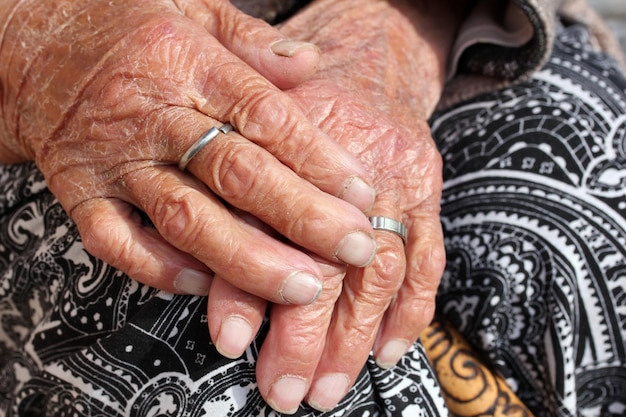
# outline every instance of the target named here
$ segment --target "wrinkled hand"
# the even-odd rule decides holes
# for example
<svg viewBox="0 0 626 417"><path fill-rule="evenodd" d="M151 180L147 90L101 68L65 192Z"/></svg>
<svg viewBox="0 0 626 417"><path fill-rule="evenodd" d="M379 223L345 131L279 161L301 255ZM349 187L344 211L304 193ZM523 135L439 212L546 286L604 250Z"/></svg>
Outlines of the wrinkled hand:
<svg viewBox="0 0 626 417"><path fill-rule="evenodd" d="M342 268L325 264L324 271L329 275L322 296L313 304L301 307L271 306L269 333L263 344L257 364L257 379L261 393L273 408L286 413L294 412L305 397L312 406L323 411L333 409L352 385L372 349L379 366L392 367L409 348L433 317L435 296L445 261L442 232L439 220L440 198L442 185L440 156L431 138L426 120L433 110L442 89L445 58L457 20L446 10L437 9L421 10L381 1L322 1L316 2L281 28L288 36L313 41L323 50L318 77L289 91L311 120L357 156L374 177L377 199L369 215L381 215L402 220L409 230L406 248L398 236L385 231L376 231L378 250L374 264L367 268L349 268L345 279L341 280ZM242 334L252 337L262 320L265 302L230 287L217 279L209 295L209 323L214 339L230 348L229 356L237 356L250 340L235 340L235 329L247 329Z"/></svg>
<svg viewBox="0 0 626 417"><path fill-rule="evenodd" d="M88 251L146 284L173 292L206 294L211 281L211 270L243 290L277 303L307 304L316 299L323 284L324 272L307 253L257 230L233 213L231 206L248 212L309 252L329 260L356 265L369 264L375 252L371 226L361 211L372 207L373 195L367 173L354 157L308 121L295 103L272 84L286 89L309 77L320 55L313 47L289 42L276 29L240 13L225 0L152 1L129 0L19 1L0 4L0 19L6 19L0 53L0 78L5 98L0 129L3 161L35 160L50 188L77 225ZM176 168L179 158L204 131L228 121L239 131L218 136L193 159L184 173ZM156 228L145 227L139 212L145 213Z"/></svg>
<svg viewBox="0 0 626 417"><path fill-rule="evenodd" d="M372 213L402 220L410 230L406 248L399 236L385 231L376 231L377 253L374 263L366 268L349 267L347 271L339 265L320 263L326 276L324 291L314 304L300 307L273 305L270 312L270 331L263 344L257 363L257 381L262 394L274 409L287 413L293 412L305 397L310 405L322 411L333 409L353 384L373 348L378 365L385 368L393 366L406 352L433 317L436 292L445 260L441 227L439 223L440 163L439 156L431 142L427 127L409 130L376 112L363 108L348 100L351 93L312 83L305 100L313 112L326 115L322 124L343 143L360 140L363 147L359 153L366 161L372 162L372 171L378 174L376 181L378 197ZM266 306L266 301L240 292L219 279L214 282L209 295L209 323L214 330L212 335L221 351L234 358L249 344L261 323ZM329 113L327 98L312 95L331 91L338 95ZM350 127L335 121L352 119ZM376 118L376 127L370 124ZM224 332L224 326L233 326Z"/></svg>

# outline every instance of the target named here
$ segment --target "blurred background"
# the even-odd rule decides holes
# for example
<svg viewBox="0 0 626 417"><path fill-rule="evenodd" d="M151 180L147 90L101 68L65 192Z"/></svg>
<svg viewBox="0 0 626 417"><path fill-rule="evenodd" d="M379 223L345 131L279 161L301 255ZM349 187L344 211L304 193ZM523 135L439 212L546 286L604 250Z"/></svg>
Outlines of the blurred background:
<svg viewBox="0 0 626 417"><path fill-rule="evenodd" d="M622 47L626 53L626 0L588 0L589 3L603 16L612 30L616 33L620 40Z"/></svg>

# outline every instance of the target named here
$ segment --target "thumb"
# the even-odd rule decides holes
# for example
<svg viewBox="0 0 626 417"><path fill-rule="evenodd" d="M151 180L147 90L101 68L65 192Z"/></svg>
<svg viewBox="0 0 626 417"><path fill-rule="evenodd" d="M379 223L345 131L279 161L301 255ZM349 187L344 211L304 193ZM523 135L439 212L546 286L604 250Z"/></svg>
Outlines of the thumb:
<svg viewBox="0 0 626 417"><path fill-rule="evenodd" d="M288 39L275 28L262 20L252 17L240 11L227 0L214 0L194 1L182 2L181 7L186 16L202 25L209 32L226 48L240 58L277 87L283 90L292 88L308 80L315 74L321 53L318 47L311 43Z"/></svg>

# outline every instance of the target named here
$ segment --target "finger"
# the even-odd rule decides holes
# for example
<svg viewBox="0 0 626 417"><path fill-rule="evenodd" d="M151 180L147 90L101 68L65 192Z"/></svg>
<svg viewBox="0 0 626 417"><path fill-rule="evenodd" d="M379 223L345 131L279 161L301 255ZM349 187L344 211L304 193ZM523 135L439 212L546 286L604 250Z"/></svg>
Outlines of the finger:
<svg viewBox="0 0 626 417"><path fill-rule="evenodd" d="M268 151L297 174L323 191L347 201L363 211L370 210L376 194L370 184L369 174L354 156L309 122L300 110L298 104L239 58L229 51L203 28L181 15L172 14L148 20L116 45L116 50L101 62L100 74L106 74L92 79L81 98L81 115L87 118L74 121L89 133L91 145L84 145L84 152L93 154L94 141L107 148L98 149L98 155L106 151L114 155L121 154L129 160L157 160L177 163L182 153L171 153L171 146L178 146L162 139L161 126L173 120L154 120L164 109L179 108L191 108L222 122L229 122L245 137ZM119 54L134 58L119 60ZM165 32L169 36L155 36Z"/></svg>
<svg viewBox="0 0 626 417"><path fill-rule="evenodd" d="M370 263L375 253L375 244L370 223L360 210L348 203L321 191L295 174L267 151L235 132L224 134L220 133L191 160L187 169L211 188L215 193L240 210L250 213L275 229L289 240L326 259L358 266L363 266ZM177 145L190 144L206 130L218 123L193 110L179 110L174 117L171 112L160 118L174 120L163 128L165 135L173 138L168 142ZM169 152L183 154L181 150L175 149Z"/></svg>
<svg viewBox="0 0 626 417"><path fill-rule="evenodd" d="M278 30L262 20L251 17L236 9L230 2L210 1L201 2L197 1L179 1L180 6L187 17L199 23L217 37L224 46L253 68L274 85L283 90L292 88L308 80L315 74L320 58L320 50L314 44L287 39Z"/></svg>
<svg viewBox="0 0 626 417"><path fill-rule="evenodd" d="M343 283L343 292L337 302L331 324L328 331L328 338L306 401L313 407L321 411L328 411L334 408L343 398L356 379L371 351L380 325L388 306L402 284L405 274L405 257L402 239L394 233L382 230L375 230L378 249L374 262L365 269L349 268ZM390 209L385 216L397 219L401 218L395 209ZM398 207L384 202L372 211L378 213L385 213L380 206ZM345 381L339 390L339 381ZM333 385L328 381L337 381Z"/></svg>
<svg viewBox="0 0 626 417"><path fill-rule="evenodd" d="M409 236L406 249L408 262L406 277L396 296L392 301L384 317L374 348L374 355L377 365L383 368L389 368L395 365L417 339L420 333L430 324L435 312L435 298L445 264L445 253L442 230L438 208L430 211L426 210L420 216L407 224L412 232Z"/></svg>
<svg viewBox="0 0 626 417"><path fill-rule="evenodd" d="M128 195L133 197L132 203L146 213L164 239L180 250L191 255L236 287L273 302L292 304L309 304L317 298L321 289L322 274L316 263L308 256L286 244L263 233L237 218L211 193L202 184L171 166L145 167L128 173L123 178Z"/></svg>
<svg viewBox="0 0 626 417"><path fill-rule="evenodd" d="M195 84L197 91L193 91L196 106L203 113L221 120L230 122L243 136L266 149L303 178L329 194L342 198L365 212L372 207L375 194L368 173L354 156L311 123L304 115L298 104L261 76L240 59L229 52L218 40L233 38L233 32L229 19L237 11L223 2L208 2L212 16L219 16L219 20L214 22L217 39L205 35L197 47L202 49L192 56L196 59L186 67L192 68L192 79L204 82ZM250 37L256 37L258 33L248 31L243 46L248 44ZM240 42L236 39L229 41L235 44Z"/></svg>
<svg viewBox="0 0 626 417"><path fill-rule="evenodd" d="M145 223L133 207L119 200L102 198L88 201L76 207L72 213L72 217L76 223L86 250L90 253L144 284L170 292L197 295L207 295L211 283L213 274L207 267L191 256L175 248L163 239L153 228Z"/></svg>
<svg viewBox="0 0 626 417"><path fill-rule="evenodd" d="M332 315L335 302L341 291L341 283L345 273L345 267L324 262L320 264L325 276L324 281L325 285L321 296L315 303L307 306L292 306L272 305L270 315L270 329L261 349L256 367L257 382L262 395L272 408L282 413L291 414L295 412L303 400L308 389L326 342L326 334Z"/></svg>
<svg viewBox="0 0 626 417"><path fill-rule="evenodd" d="M216 275L213 281L208 300L208 324L211 337L217 349L223 356L234 359L240 357L251 343L261 326L267 306L267 301L237 288L232 285L227 281Z"/></svg>
<svg viewBox="0 0 626 417"><path fill-rule="evenodd" d="M266 313L267 301L248 293L233 286L226 280L219 277L214 277L208 299L208 323L210 334L218 351L223 355L229 358L236 358L242 355L258 332ZM276 232L256 218L245 212L232 208L232 212L244 222L252 226L261 233L276 237Z"/></svg>

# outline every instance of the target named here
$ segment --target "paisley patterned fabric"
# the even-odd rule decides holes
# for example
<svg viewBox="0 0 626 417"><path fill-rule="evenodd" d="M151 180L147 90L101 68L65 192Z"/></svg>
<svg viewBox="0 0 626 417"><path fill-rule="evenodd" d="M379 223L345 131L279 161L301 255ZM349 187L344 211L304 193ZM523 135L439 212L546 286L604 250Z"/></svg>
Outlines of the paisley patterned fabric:
<svg viewBox="0 0 626 417"><path fill-rule="evenodd" d="M353 389L334 412L320 414L303 405L299 416L397 416L486 415L588 416L626 415L626 81L611 59L590 50L586 31L578 26L562 30L549 65L525 83L466 102L433 116L432 129L446 163L442 218L449 260L438 299L439 317L395 368L381 371L370 359ZM209 340L205 298L169 295L139 284L85 252L75 226L48 190L41 175L33 165L0 166L0 416L278 416L263 401L255 386L254 364L268 324L242 358L233 361L220 356Z"/></svg>
<svg viewBox="0 0 626 417"><path fill-rule="evenodd" d="M626 83L610 59L586 49L586 34L581 28L572 28L561 34L551 61L531 81L460 106L436 117L432 126L445 159L443 214L448 261L439 299L440 311L501 371L525 404L538 415L626 415L626 152Z"/></svg>

